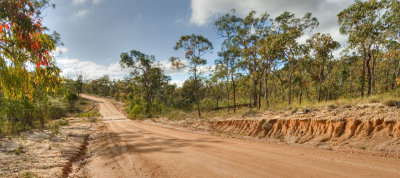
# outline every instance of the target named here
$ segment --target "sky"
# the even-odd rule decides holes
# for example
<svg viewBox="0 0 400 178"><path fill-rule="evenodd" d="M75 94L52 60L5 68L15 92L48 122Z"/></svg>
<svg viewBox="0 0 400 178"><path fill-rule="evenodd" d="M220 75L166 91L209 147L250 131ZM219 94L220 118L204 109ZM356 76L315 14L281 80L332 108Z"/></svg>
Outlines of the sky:
<svg viewBox="0 0 400 178"><path fill-rule="evenodd" d="M174 51L173 47L181 35L197 34L205 36L213 43L214 49L212 53L205 56L209 65L213 66L223 39L219 38L213 25L214 21L221 15L227 13L234 8L239 16L245 16L253 9L260 14L266 12L274 18L285 11L289 11L295 13L297 17L302 17L306 12L310 12L319 19L320 26L313 32L330 33L335 41L339 41L343 48L346 44L346 36L340 35L336 15L351 4L354 0L247 0L51 0L56 4L56 8L47 8L44 12L44 24L52 31L57 31L61 36L61 41L65 44L57 48L56 62L61 69L64 77L74 79L78 74L82 74L86 80L95 79L107 74L113 79L122 79L129 75L129 70L120 68L120 54L134 49L150 55L155 55L157 62L164 67L166 74L170 75L173 82L180 86L189 76L188 71L177 71L171 70L168 60L171 56L183 57L183 51ZM341 53L339 49L336 53Z"/></svg>

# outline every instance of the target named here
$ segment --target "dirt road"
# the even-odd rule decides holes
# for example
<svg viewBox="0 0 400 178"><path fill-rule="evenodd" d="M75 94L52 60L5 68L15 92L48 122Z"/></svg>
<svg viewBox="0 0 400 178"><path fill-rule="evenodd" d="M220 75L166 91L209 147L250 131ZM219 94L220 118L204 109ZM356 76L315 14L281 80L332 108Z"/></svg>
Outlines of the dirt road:
<svg viewBox="0 0 400 178"><path fill-rule="evenodd" d="M159 127L129 120L107 99L85 96L85 98L100 102L100 110L106 126L105 130L110 133L90 148L90 157L86 169L89 177L400 177L400 160L333 151L290 146L282 144L274 144L227 138L192 133Z"/></svg>

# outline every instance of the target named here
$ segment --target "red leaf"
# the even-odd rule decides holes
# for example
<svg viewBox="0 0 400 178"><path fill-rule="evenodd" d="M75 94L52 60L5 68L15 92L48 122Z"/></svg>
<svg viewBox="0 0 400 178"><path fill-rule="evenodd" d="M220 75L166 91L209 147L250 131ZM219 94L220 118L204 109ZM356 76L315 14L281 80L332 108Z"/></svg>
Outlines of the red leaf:
<svg viewBox="0 0 400 178"><path fill-rule="evenodd" d="M8 31L9 29L9 25L5 24L5 27Z"/></svg>
<svg viewBox="0 0 400 178"><path fill-rule="evenodd" d="M36 62L36 65L39 70L41 68L39 62Z"/></svg>

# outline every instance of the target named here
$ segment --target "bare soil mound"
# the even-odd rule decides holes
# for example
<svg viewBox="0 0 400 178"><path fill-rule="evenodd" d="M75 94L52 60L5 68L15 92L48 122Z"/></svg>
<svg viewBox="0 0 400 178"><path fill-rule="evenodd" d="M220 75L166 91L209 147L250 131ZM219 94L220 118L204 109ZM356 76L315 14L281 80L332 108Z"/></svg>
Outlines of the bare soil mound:
<svg viewBox="0 0 400 178"><path fill-rule="evenodd" d="M388 154L400 155L400 109L396 107L389 107L382 104L364 104L366 105L336 107L328 106L324 108L309 109L305 109L301 111L293 110L289 110L277 112L272 112L268 111L258 115L249 116L224 118L214 118L207 120L201 120L189 119L178 121L168 121L164 119L158 119L156 122L200 130L206 130L222 134L246 137L252 137L264 140L283 142L290 144L298 144L314 146L330 149L335 148L354 148L358 150L365 150L375 152L379 151Z"/></svg>
<svg viewBox="0 0 400 178"><path fill-rule="evenodd" d="M248 136L271 139L275 139L289 143L296 143L303 144L312 143L314 144L327 143L331 146L340 146L349 145L363 149L384 150L400 152L400 121L386 120L382 119L372 120L347 119L339 120L331 120L323 119L324 120L312 119L289 119L237 120L217 121L213 123L213 129L219 132L231 133Z"/></svg>

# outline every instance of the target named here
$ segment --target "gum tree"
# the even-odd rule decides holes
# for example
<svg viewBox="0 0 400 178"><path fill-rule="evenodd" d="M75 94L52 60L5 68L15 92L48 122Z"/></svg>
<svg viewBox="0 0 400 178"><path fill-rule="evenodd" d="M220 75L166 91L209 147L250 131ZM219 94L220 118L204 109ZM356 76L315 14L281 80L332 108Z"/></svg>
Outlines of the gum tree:
<svg viewBox="0 0 400 178"><path fill-rule="evenodd" d="M201 117L200 107L199 100L199 89L198 80L201 73L200 68L201 66L206 65L207 61L203 58L205 54L210 53L213 49L212 43L206 38L200 35L191 34L193 35L185 35L180 37L179 41L175 44L174 49L177 50L181 49L185 51L185 58L188 62L182 62L179 58L175 57L171 57L170 59L173 69L179 70L185 68L189 68L189 72L193 73L194 83L194 92L196 101L198 116Z"/></svg>
<svg viewBox="0 0 400 178"><path fill-rule="evenodd" d="M385 26L383 24L382 19L383 17L382 12L384 5L381 1L371 0L366 1L357 1L342 11L338 15L338 21L340 25L340 33L348 35L349 48L353 49L360 53L363 59L362 73L361 80L361 96L364 96L365 80L365 73L367 69L367 78L368 82L367 95L369 96L372 91L372 83L373 73L375 66L375 62L376 58L374 52L378 51L384 37ZM371 61L374 64L371 68Z"/></svg>
<svg viewBox="0 0 400 178"><path fill-rule="evenodd" d="M322 86L325 81L326 77L325 70L328 61L333 58L332 53L332 52L340 47L340 44L332 39L332 37L328 34L323 34L317 33L307 40L308 47L310 48L313 55L312 62L315 63L318 69L318 80L319 78L318 85L318 101L321 101L322 90Z"/></svg>

